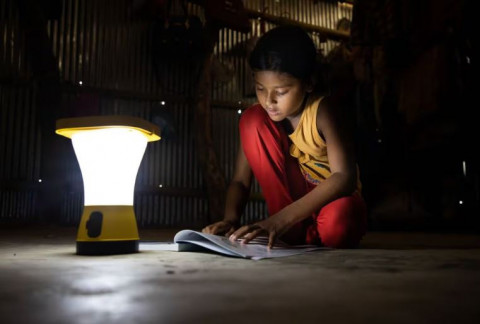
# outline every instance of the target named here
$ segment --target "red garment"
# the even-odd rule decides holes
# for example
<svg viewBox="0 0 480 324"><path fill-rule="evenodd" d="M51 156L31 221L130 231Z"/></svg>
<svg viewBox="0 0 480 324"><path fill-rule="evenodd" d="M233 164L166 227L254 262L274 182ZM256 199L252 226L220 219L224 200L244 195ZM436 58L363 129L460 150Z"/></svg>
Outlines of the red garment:
<svg viewBox="0 0 480 324"><path fill-rule="evenodd" d="M280 124L271 120L261 105L257 104L246 110L242 115L240 122L240 136L243 150L255 177L260 185L268 207L269 215L273 215L288 205L302 197L315 187L306 181L301 172L296 158L290 156L289 151L290 143L286 132ZM321 244L328 247L341 248L357 246L366 230L366 206L360 195L356 194L335 200L325 206L310 218L298 223L282 236L282 240L292 244Z"/></svg>

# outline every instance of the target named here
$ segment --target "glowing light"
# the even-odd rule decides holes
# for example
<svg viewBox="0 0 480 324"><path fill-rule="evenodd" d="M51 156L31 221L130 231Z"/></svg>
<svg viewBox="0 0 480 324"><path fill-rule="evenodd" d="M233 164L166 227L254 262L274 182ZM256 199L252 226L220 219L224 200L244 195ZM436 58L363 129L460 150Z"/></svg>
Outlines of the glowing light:
<svg viewBox="0 0 480 324"><path fill-rule="evenodd" d="M165 105L167 103L165 101L161 101L160 103L161 105Z"/></svg>
<svg viewBox="0 0 480 324"><path fill-rule="evenodd" d="M241 114L242 112L242 110L240 108L237 112L239 113L237 114Z"/></svg>
<svg viewBox="0 0 480 324"><path fill-rule="evenodd" d="M461 199L459 202L460 205L463 205L463 201Z"/></svg>
<svg viewBox="0 0 480 324"><path fill-rule="evenodd" d="M83 85L83 82L81 81L79 81L79 85Z"/></svg>
<svg viewBox="0 0 480 324"><path fill-rule="evenodd" d="M72 134L72 143L79 163L83 178L85 193L85 198L84 202L85 206L113 205L133 205L135 179L148 141L147 137L141 132L135 129L117 128L105 128L81 131Z"/></svg>

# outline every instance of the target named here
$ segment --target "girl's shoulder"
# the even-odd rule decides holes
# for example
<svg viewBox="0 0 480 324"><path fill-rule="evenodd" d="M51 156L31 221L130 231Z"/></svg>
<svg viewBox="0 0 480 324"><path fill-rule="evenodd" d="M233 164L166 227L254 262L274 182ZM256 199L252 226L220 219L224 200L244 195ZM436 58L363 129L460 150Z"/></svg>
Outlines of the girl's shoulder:
<svg viewBox="0 0 480 324"><path fill-rule="evenodd" d="M335 100L332 96L326 95L327 96L322 96L318 102L317 113L317 119L320 118L325 117L323 118L330 116L333 112L334 114L334 109L333 109L336 105Z"/></svg>
<svg viewBox="0 0 480 324"><path fill-rule="evenodd" d="M323 137L323 128L330 127L337 124L341 114L339 102L335 97L331 96L324 96L318 104L317 112L316 117L316 122L317 128L319 132Z"/></svg>

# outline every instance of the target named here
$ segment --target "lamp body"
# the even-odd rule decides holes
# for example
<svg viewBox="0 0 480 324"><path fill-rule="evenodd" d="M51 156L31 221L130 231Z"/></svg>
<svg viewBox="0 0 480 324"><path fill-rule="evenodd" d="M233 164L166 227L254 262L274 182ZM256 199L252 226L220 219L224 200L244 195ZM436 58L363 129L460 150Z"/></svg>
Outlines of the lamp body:
<svg viewBox="0 0 480 324"><path fill-rule="evenodd" d="M57 121L57 133L71 138L75 153L81 169L84 187L84 207L77 234L77 254L89 255L131 253L138 252L139 235L133 206L135 179L148 142L160 138L153 136L143 128L133 127L135 120L129 117L122 123L105 121L105 125L97 125L93 127L69 127L61 128ZM76 125L89 124L87 120L81 118L67 120Z"/></svg>
<svg viewBox="0 0 480 324"><path fill-rule="evenodd" d="M84 206L83 211L78 229L76 241L76 248L77 254L84 255L95 255L116 254L133 253L138 252L139 238L138 230L133 206L118 206L99 205L95 206Z"/></svg>

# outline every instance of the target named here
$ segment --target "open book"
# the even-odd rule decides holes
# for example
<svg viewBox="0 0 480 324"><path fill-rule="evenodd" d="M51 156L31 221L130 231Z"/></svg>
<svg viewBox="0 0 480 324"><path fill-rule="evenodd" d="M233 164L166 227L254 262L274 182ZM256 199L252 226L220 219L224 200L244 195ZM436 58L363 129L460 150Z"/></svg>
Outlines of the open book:
<svg viewBox="0 0 480 324"><path fill-rule="evenodd" d="M226 237L217 235L207 234L191 230L182 230L175 235L174 240L174 244L169 244L169 246L159 246L155 247L154 245L141 243L140 250L162 250L185 251L213 251L228 256L246 258L256 260L267 258L271 258L289 256L326 248L312 245L292 246L277 240L273 248L269 250L267 246L268 242L268 237L258 237L246 244L243 243L239 240L232 242Z"/></svg>

